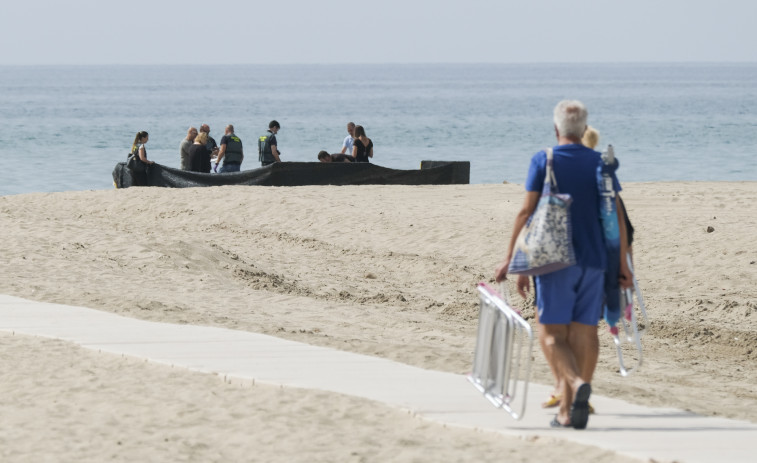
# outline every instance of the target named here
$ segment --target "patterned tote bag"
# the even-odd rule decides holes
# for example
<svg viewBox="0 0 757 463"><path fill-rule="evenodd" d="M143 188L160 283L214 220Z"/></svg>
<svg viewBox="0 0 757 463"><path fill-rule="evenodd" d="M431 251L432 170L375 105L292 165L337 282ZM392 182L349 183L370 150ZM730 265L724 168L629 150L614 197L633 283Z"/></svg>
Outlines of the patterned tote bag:
<svg viewBox="0 0 757 463"><path fill-rule="evenodd" d="M559 194L553 167L553 149L549 147L546 151L547 159L544 187L538 205L519 235L516 242L513 256L507 273L534 276L547 274L576 264L575 254L572 243L572 230L570 216L570 206L573 200L569 194Z"/></svg>

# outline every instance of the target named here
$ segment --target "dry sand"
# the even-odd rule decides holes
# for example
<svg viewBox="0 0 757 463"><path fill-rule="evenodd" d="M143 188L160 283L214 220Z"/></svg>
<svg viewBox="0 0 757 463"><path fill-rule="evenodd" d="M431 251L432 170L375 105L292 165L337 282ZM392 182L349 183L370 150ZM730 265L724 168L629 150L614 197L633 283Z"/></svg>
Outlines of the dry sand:
<svg viewBox="0 0 757 463"><path fill-rule="evenodd" d="M0 362L3 379L0 383L0 405L3 415L0 425L0 461L7 462L211 462L384 462L547 461L557 461L564 453L583 457L575 462L626 463L637 461L605 450L542 438L523 440L488 432L446 427L378 403L327 392L225 382L223 378L83 349L66 342L0 333Z"/></svg>
<svg viewBox="0 0 757 463"><path fill-rule="evenodd" d="M44 301L85 306L150 320L208 325L259 332L313 344L384 357L426 368L462 373L470 370L477 317L476 282L489 280L501 256L524 191L517 185L469 185L427 187L393 186L272 188L266 187L230 187L176 190L153 188L0 197L0 226L4 234L0 257L0 293ZM757 221L757 182L740 183L679 183L627 184L623 195L637 231L634 248L638 275L646 297L651 324L644 339L645 363L638 375L621 379L610 337L602 329L602 352L594 384L596 392L643 404L671 406L706 414L757 421L757 248L753 243ZM537 354L535 380L551 382L543 357ZM525 316L534 315L525 302ZM120 394L133 395L127 387Z"/></svg>

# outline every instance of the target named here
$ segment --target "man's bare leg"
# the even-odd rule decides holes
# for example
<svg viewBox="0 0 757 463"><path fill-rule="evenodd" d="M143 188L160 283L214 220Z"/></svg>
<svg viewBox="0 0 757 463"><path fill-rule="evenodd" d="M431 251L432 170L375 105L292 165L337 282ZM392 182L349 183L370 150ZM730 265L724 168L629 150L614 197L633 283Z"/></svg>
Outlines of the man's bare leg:
<svg viewBox="0 0 757 463"><path fill-rule="evenodd" d="M569 325L568 332L568 341L571 350L575 356L576 362L580 375L586 382L591 383L598 359L599 349L598 333L597 326L592 326L574 322Z"/></svg>
<svg viewBox="0 0 757 463"><path fill-rule="evenodd" d="M552 369L557 372L558 380L562 387L562 398L557 419L562 425L570 422L570 407L573 400L574 391L585 382L580 375L576 361L576 357L572 351L568 341L569 333L569 325L551 324L542 324L541 327L544 333L544 341L542 345L545 356Z"/></svg>
<svg viewBox="0 0 757 463"><path fill-rule="evenodd" d="M552 395L561 399L562 380L560 380L560 376L556 369L553 367L552 363L548 362L549 367L552 374L555 379L555 386ZM546 335L543 327L539 329L538 336L539 343L541 347L543 352L546 352L547 348L545 344ZM550 405L550 408L559 405L559 400L557 405ZM541 405L544 407L548 402L544 402L546 403ZM537 312L537 324L538 322L538 310Z"/></svg>

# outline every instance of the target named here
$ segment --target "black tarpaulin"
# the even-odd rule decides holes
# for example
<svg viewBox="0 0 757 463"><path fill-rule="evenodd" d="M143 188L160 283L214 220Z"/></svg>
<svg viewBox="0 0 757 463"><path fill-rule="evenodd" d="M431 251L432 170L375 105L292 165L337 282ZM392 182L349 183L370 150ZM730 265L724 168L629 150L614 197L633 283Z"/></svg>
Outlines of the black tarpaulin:
<svg viewBox="0 0 757 463"><path fill-rule="evenodd" d="M156 164L150 165L146 176L147 186L176 188L233 185L284 186L322 185L364 185L373 184L398 185L469 184L470 162L423 161L420 170L403 170L391 169L368 163L284 162L236 173L208 174L184 171ZM126 188L132 186L132 177L124 162L117 164L113 172L114 182L117 188Z"/></svg>

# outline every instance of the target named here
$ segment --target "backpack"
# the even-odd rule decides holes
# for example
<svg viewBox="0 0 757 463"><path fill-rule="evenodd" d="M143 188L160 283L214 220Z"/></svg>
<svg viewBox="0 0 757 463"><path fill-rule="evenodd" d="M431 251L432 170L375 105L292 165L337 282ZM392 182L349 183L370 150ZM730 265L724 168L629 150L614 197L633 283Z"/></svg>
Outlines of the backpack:
<svg viewBox="0 0 757 463"><path fill-rule="evenodd" d="M129 153L127 158L126 167L129 171L136 172L140 172L145 170L145 165L141 160L139 156L139 146L134 146L133 150Z"/></svg>

